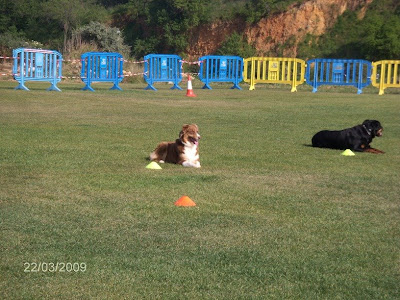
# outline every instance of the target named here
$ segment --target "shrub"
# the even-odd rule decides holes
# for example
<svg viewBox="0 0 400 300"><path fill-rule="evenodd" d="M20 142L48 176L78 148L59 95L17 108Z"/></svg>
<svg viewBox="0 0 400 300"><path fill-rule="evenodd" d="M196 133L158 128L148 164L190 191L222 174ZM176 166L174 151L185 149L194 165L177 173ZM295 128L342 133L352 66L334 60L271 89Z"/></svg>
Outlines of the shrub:
<svg viewBox="0 0 400 300"><path fill-rule="evenodd" d="M256 55L256 49L251 45L246 42L243 37L236 32L234 32L222 43L216 54L221 55L234 55L239 56L244 58L251 57Z"/></svg>
<svg viewBox="0 0 400 300"><path fill-rule="evenodd" d="M116 52L121 53L124 57L128 57L130 52L130 47L124 44L124 40L121 32L118 28L105 25L98 22L90 22L89 24L81 27L74 31L72 35L72 42L74 46L71 48L79 49L83 43L90 44L95 44L100 51L111 52Z"/></svg>
<svg viewBox="0 0 400 300"><path fill-rule="evenodd" d="M31 40L27 40L24 35L15 31L9 31L4 33L0 34L0 48L1 52L5 55L11 55L13 49L20 48L20 47L29 48L39 48L37 49L43 48L43 44L39 42Z"/></svg>

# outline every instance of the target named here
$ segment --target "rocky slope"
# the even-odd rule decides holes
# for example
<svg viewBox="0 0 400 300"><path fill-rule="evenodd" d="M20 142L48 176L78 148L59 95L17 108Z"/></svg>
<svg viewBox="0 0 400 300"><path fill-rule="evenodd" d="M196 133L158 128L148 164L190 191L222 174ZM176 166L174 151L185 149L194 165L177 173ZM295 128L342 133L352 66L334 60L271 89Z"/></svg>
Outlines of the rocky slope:
<svg viewBox="0 0 400 300"><path fill-rule="evenodd" d="M194 29L190 34L190 45L187 52L190 57L197 57L205 54L214 53L228 36L234 32L243 33L248 42L254 45L259 55L266 56L272 56L281 55L285 56L296 57L297 51L297 45L304 37L308 33L319 36L335 24L337 18L347 10L358 10L361 19L372 0L310 0L299 5L297 4L293 5L285 12L273 15L261 20L256 24L247 24L242 21L220 22L208 25L204 25ZM281 48L282 53L278 53Z"/></svg>

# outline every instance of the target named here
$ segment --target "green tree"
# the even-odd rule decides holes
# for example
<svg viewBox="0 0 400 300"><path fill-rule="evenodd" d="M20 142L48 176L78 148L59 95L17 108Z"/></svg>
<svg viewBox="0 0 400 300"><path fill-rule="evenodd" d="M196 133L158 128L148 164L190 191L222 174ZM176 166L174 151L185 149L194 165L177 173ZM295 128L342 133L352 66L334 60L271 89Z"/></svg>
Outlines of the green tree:
<svg viewBox="0 0 400 300"><path fill-rule="evenodd" d="M95 0L48 0L44 2L42 7L44 12L48 19L57 21L61 25L63 29L63 52L67 52L67 41L70 36L73 29L79 26L89 22L91 20L100 20L105 17L105 9L95 4Z"/></svg>
<svg viewBox="0 0 400 300"><path fill-rule="evenodd" d="M187 30L207 21L207 10L209 6L208 1L204 0L149 0L145 1L135 0L130 0L129 3L120 6L115 10L113 19L117 25L123 17L127 22L116 27L123 28L127 43L133 46L134 55L137 57L143 56L147 51L163 53L179 53L184 52L188 44Z"/></svg>
<svg viewBox="0 0 400 300"><path fill-rule="evenodd" d="M400 20L399 16L393 15L379 15L374 13L366 18L365 28L362 36L361 45L362 52L366 59L372 60L391 59L400 59Z"/></svg>
<svg viewBox="0 0 400 300"><path fill-rule="evenodd" d="M246 1L245 10L246 14L245 17L247 22L250 23L254 23L258 22L261 18L267 17L271 11L271 8L273 4L274 0L249 0L251 1Z"/></svg>
<svg viewBox="0 0 400 300"><path fill-rule="evenodd" d="M357 12L347 12L340 16L334 26L322 36L317 36L307 35L299 45L298 50L298 56L304 58L322 57L337 58L358 58L367 59L373 61L384 59L400 59L400 2L393 0L382 0L380 1L374 1L368 9L363 19L359 20L357 16Z"/></svg>
<svg viewBox="0 0 400 300"><path fill-rule="evenodd" d="M235 32L229 36L221 45L216 54L221 55L230 55L239 56L244 58L251 57L256 55L256 51L255 48L248 44L241 35L236 32Z"/></svg>
<svg viewBox="0 0 400 300"><path fill-rule="evenodd" d="M52 28L54 24L46 22L43 17L41 7L43 0L18 0L12 1L4 0L0 0L0 48L7 53L10 53L11 49L21 47L37 47L44 43L46 39L57 36L57 30Z"/></svg>

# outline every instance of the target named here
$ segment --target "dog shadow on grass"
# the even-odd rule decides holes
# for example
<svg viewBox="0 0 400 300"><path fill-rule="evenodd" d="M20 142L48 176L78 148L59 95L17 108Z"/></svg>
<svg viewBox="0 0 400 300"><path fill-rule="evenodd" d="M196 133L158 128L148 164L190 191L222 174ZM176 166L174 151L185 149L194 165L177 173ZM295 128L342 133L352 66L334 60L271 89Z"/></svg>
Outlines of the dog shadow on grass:
<svg viewBox="0 0 400 300"><path fill-rule="evenodd" d="M323 147L315 147L311 144L302 144L303 147L312 148L315 150L331 151L332 153L335 152L340 151L344 151L340 149L325 148Z"/></svg>

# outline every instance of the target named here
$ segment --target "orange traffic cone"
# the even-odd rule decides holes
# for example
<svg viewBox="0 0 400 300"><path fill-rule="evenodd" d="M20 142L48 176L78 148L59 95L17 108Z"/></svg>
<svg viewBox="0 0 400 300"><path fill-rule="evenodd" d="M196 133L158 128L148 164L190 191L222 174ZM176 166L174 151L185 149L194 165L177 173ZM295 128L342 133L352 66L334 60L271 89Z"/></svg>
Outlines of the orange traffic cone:
<svg viewBox="0 0 400 300"><path fill-rule="evenodd" d="M187 196L183 196L177 200L174 204L176 206L183 206L187 207L192 206L196 206L195 202L192 200Z"/></svg>
<svg viewBox="0 0 400 300"><path fill-rule="evenodd" d="M186 96L191 97L196 97L196 96L193 91L191 79L190 75L188 75L188 85L187 92Z"/></svg>

